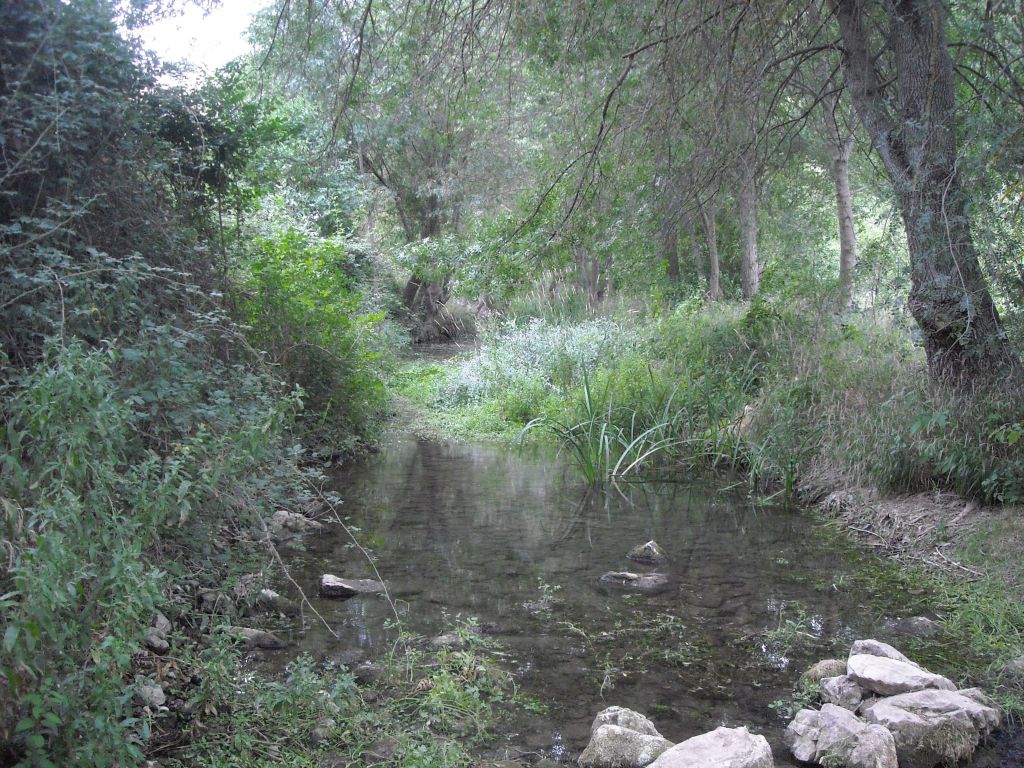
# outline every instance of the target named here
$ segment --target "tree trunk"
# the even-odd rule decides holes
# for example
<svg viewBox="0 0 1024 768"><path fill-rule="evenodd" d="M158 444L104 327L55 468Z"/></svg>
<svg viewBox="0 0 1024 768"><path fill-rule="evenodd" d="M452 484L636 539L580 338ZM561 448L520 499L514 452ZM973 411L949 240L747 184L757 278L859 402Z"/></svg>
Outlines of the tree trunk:
<svg viewBox="0 0 1024 768"><path fill-rule="evenodd" d="M694 268L701 277L707 277L699 240L696 233L693 219L691 215L687 215L685 222L685 226L690 243L691 257Z"/></svg>
<svg viewBox="0 0 1024 768"><path fill-rule="evenodd" d="M760 280L760 270L758 256L758 193L755 163L751 151L745 151L740 160L739 188L737 197L741 247L741 286L744 299L752 299L758 292Z"/></svg>
<svg viewBox="0 0 1024 768"><path fill-rule="evenodd" d="M854 137L852 132L845 140L837 143L834 147L832 162L832 171L835 188L840 245L839 286L839 306L841 310L847 308L852 301L855 282L855 275L858 257L849 174L849 161L854 142Z"/></svg>
<svg viewBox="0 0 1024 768"><path fill-rule="evenodd" d="M665 220L662 224L662 231L663 251L666 264L666 270L668 278L673 282L678 282L680 274L678 251L678 233L675 223L667 216Z"/></svg>
<svg viewBox="0 0 1024 768"><path fill-rule="evenodd" d="M702 207L700 211L704 226L708 249L708 288L707 297L709 301L716 301L722 298L720 283L720 267L717 243L716 212L712 207Z"/></svg>
<svg viewBox="0 0 1024 768"><path fill-rule="evenodd" d="M858 112L894 184L906 233L911 265L910 309L922 331L931 378L959 384L1003 379L1008 369L1019 373L1019 363L1009 347L980 266L967 215L967 202L957 168L958 153L955 132L955 95L953 67L947 48L942 0L893 0L885 5L890 25L886 41L895 71L895 98L886 91L875 63L882 58L869 49L864 0L834 0L844 47L843 64Z"/></svg>

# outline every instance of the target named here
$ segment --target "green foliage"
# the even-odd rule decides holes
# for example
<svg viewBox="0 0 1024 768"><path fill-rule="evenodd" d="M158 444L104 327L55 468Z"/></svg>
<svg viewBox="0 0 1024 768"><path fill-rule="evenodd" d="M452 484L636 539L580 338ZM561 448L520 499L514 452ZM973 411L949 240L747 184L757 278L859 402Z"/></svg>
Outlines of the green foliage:
<svg viewBox="0 0 1024 768"><path fill-rule="evenodd" d="M594 392L585 373L580 388L580 398L566 418L541 417L528 423L520 434L519 443L533 430L541 428L553 436L562 449L566 450L579 469L585 481L592 485L626 477L632 472L637 474L661 454L672 451L680 442L670 398L666 401L661 415L664 419L651 424L650 414L641 414L637 411L626 411L613 400L615 393L607 386L602 390ZM618 420L628 421L628 427L620 426Z"/></svg>
<svg viewBox="0 0 1024 768"><path fill-rule="evenodd" d="M178 550L180 560L209 561L211 538L223 523L244 509L254 522L269 511L276 493L289 491L281 469L267 467L280 458L274 441L288 418L289 404L266 391L266 380L215 367L196 368L196 357L174 328L149 328L151 335L138 345L88 349L82 343L52 344L38 367L8 384L3 415L4 458L0 472L0 492L4 505L4 534L12 565L2 580L4 639L2 671L10 696L1 714L4 723L17 723L9 734L34 764L106 764L137 761L148 736L150 724L133 716L130 671L142 631L165 599L166 571L153 557L153 547ZM161 353L159 379L150 371L154 349ZM252 482L257 469L267 473L262 483Z"/></svg>
<svg viewBox="0 0 1024 768"><path fill-rule="evenodd" d="M275 237L256 240L252 254L246 261L240 305L241 316L251 329L249 337L255 345L268 351L269 358L293 382L302 388L306 402L308 427L332 431L334 436L366 437L384 402L384 390L380 375L387 362L388 347L376 340L373 329L385 319L381 312L362 312L362 296L356 283L361 267L342 239L313 238L290 229Z"/></svg>
<svg viewBox="0 0 1024 768"><path fill-rule="evenodd" d="M211 715L206 732L187 745L175 762L184 765L218 768L238 768L282 766L317 766L317 754L349 743L364 723L363 704L352 675L343 668L318 668L308 656L302 656L288 664L285 678L281 680L259 680L249 677L236 681L239 671L233 662L227 667L224 683L204 703ZM311 743L310 733L318 728L322 729L324 738L317 744Z"/></svg>

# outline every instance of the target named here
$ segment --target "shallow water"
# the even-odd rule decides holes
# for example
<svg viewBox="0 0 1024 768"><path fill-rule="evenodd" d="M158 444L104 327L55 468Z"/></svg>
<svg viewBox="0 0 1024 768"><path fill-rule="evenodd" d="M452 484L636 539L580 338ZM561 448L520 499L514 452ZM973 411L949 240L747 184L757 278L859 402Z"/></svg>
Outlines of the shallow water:
<svg viewBox="0 0 1024 768"><path fill-rule="evenodd" d="M547 453L521 455L492 446L433 443L402 435L365 462L336 471L333 485L344 501L341 511L387 583L406 628L430 637L451 628L456 618L474 618L497 642L523 694L545 706L544 714L518 713L494 752L511 757L532 754L573 761L588 741L590 724L596 712L612 703L648 714L666 737L676 742L722 725L746 725L772 742L778 765L791 765L779 740L786 721L769 704L789 697L796 678L813 661L844 650L855 637L875 636L907 647L881 630L883 617L906 615L907 595L866 596L852 587L865 560L809 513L750 503L745 495L698 484L628 484L602 493L586 489L566 465ZM395 635L389 602L378 595L342 601L311 599L341 639L315 624L292 630L290 651L264 656L259 663L274 666L302 651L348 664L382 655ZM355 578L374 577L373 569L339 526L333 532L306 541L305 550L288 556L292 576L312 595L322 572ZM658 541L671 560L657 571L671 575L669 588L658 594L635 594L601 584L598 577L611 570L654 571L626 560L627 550L650 539ZM543 597L555 598L545 610Z"/></svg>

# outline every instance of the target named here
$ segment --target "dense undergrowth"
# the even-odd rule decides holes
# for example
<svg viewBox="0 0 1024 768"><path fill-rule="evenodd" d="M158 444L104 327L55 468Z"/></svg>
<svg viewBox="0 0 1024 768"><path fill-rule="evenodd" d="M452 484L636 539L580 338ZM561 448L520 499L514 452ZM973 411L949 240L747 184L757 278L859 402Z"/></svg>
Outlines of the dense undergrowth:
<svg viewBox="0 0 1024 768"><path fill-rule="evenodd" d="M312 434L342 452L372 439L383 406L381 372L387 367L388 343L379 332L383 316L343 232L298 235L260 190L259 148L277 146L265 136L280 118L232 108L230 83L203 105L156 83L154 71L116 29L111 5L36 0L0 8L0 129L5 149L0 162L0 452L0 763L40 766L122 766L139 764L151 751L171 752L198 737L236 741L248 725L231 712L236 693L238 649L213 632L232 618L199 609L203 589L231 590L243 573L270 572L264 523L275 510L302 508L316 475L303 470L300 440ZM143 637L158 611L171 618L173 655L162 659L143 646ZM178 706L171 712L139 698L145 686L174 679ZM283 692L273 710L285 713L300 701ZM277 133L295 142L304 134L300 121ZM234 228L225 228L223 209L233 210ZM289 729L288 715L267 728ZM253 214L253 229L244 225L242 210Z"/></svg>

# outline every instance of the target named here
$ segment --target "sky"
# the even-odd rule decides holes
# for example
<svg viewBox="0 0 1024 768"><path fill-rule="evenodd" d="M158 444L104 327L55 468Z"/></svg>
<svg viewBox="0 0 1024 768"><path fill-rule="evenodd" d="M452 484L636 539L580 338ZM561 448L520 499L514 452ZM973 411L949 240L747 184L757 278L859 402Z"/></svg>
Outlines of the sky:
<svg viewBox="0 0 1024 768"><path fill-rule="evenodd" d="M157 22L137 30L145 45L157 54L162 61L169 62L186 61L202 72L211 73L231 60L247 52L249 48L246 31L255 12L269 5L273 0L221 0L220 4L208 13L197 7L189 5L184 13Z"/></svg>

